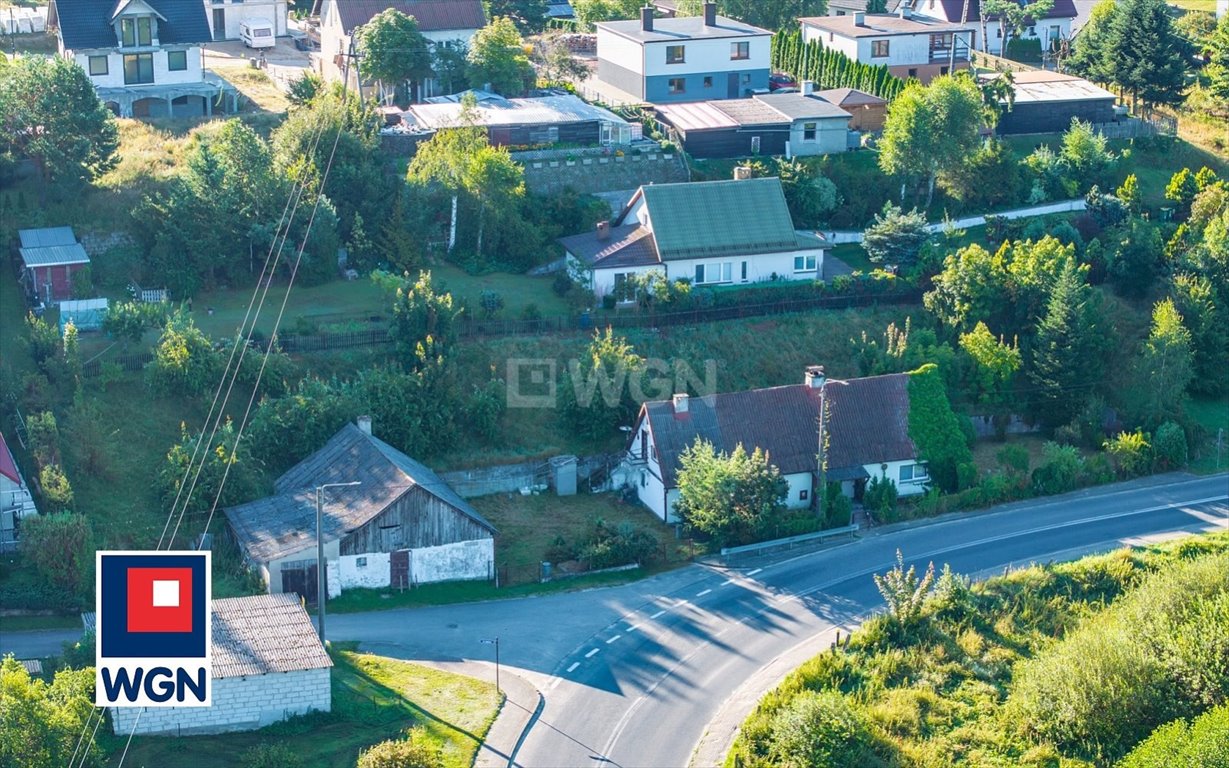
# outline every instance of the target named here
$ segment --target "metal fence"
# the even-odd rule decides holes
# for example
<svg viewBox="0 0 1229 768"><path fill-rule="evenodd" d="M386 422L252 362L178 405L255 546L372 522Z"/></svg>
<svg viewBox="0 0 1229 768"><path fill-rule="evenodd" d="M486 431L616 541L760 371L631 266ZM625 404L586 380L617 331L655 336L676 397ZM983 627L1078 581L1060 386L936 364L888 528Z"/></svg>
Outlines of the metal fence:
<svg viewBox="0 0 1229 768"><path fill-rule="evenodd" d="M851 539L860 528L856 523L845 527L831 529L742 546L725 548L721 548L721 556L727 565L743 560L779 552L818 546L835 537L848 535Z"/></svg>
<svg viewBox="0 0 1229 768"><path fill-rule="evenodd" d="M140 370L154 357L149 353L135 353L111 357L105 360L100 359L91 361L82 366L82 375L86 377L95 377L101 375L104 365L110 364L117 365L124 371L135 371Z"/></svg>

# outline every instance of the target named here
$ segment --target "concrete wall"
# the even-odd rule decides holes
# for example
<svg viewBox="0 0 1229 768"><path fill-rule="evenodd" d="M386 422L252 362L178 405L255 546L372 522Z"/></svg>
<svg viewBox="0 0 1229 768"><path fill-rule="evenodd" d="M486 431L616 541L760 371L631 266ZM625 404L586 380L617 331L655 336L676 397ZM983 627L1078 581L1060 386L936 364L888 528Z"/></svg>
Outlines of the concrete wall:
<svg viewBox="0 0 1229 768"><path fill-rule="evenodd" d="M113 731L122 736L132 732L136 720L136 734L203 734L254 730L312 710L331 711L330 670L326 668L246 677L212 679L212 707L111 708Z"/></svg>
<svg viewBox="0 0 1229 768"><path fill-rule="evenodd" d="M289 34L287 27L287 0L204 0L205 11L212 35L214 40L236 40L240 38L240 24L245 21L267 21L273 24L275 36L284 36ZM221 34L214 27L214 12L217 8L223 10L224 24Z"/></svg>
<svg viewBox="0 0 1229 768"><path fill-rule="evenodd" d="M494 538L488 538L411 550L410 556L410 578L412 583L420 584L461 580L475 580L492 578L494 573Z"/></svg>
<svg viewBox="0 0 1229 768"><path fill-rule="evenodd" d="M791 156L803 156L822 155L845 152L848 148L848 118L839 117L816 120L797 120L792 123L788 148ZM814 138L810 140L805 139L807 124L813 124L815 128Z"/></svg>
<svg viewBox="0 0 1229 768"><path fill-rule="evenodd" d="M355 588L377 588L390 586L390 553L371 552L360 555L342 555L338 561L337 576L340 590ZM330 568L330 583L333 578L332 568Z"/></svg>

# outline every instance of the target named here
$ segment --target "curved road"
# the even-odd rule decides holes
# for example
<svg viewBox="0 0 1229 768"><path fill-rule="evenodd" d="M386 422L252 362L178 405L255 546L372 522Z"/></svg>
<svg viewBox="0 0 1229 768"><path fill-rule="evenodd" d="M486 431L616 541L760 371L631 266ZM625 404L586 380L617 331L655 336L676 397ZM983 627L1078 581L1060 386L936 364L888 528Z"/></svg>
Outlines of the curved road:
<svg viewBox="0 0 1229 768"><path fill-rule="evenodd" d="M881 531L840 546L735 572L699 565L623 587L516 600L336 617L330 621L333 638L360 640L367 647L411 659L489 659L490 648L477 640L500 636L503 664L534 682L545 695L545 706L516 757L517 764L531 768L594 766L686 766L711 721L721 715L695 764L703 766L718 762L736 724L763 691L788 670L779 662L769 676L766 667L785 653L800 660L826 647L831 629L851 627L881 603L870 574L889 569L899 547L910 564L949 563L957 572L979 575L1030 562L1061 559L1178 533L1229 529L1229 475L1209 477L1171 476L1001 507L992 512Z"/></svg>

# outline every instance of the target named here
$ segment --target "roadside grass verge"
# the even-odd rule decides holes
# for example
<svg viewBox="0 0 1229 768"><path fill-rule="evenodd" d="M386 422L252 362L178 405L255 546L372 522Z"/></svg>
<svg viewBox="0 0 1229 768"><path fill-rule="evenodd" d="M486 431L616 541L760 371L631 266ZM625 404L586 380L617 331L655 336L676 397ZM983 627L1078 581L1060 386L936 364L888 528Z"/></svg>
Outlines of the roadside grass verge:
<svg viewBox="0 0 1229 768"><path fill-rule="evenodd" d="M1229 395L1218 398L1192 398L1187 405L1187 416L1203 429L1204 433L1201 440L1192 448L1190 468L1194 472L1209 474L1229 468ZM1218 430L1223 430L1219 463L1217 452L1217 440Z"/></svg>
<svg viewBox="0 0 1229 768"><path fill-rule="evenodd" d="M394 659L358 652L356 644L334 644L330 651L335 666L332 671L332 712L306 715L255 731L207 736L162 737L135 736L125 764L152 766L190 765L194 768L237 768L243 764L244 751L260 744L280 744L290 749L312 768L352 768L361 750L385 739L398 738L409 727L422 728L428 740L443 749L444 761L440 768L468 768L495 718L503 698L491 683ZM109 765L116 765L127 735L99 739L103 747L113 754Z"/></svg>
<svg viewBox="0 0 1229 768"><path fill-rule="evenodd" d="M32 615L28 616L0 616L0 634L12 632L46 630L73 629L80 629L82 625L80 616L46 615Z"/></svg>

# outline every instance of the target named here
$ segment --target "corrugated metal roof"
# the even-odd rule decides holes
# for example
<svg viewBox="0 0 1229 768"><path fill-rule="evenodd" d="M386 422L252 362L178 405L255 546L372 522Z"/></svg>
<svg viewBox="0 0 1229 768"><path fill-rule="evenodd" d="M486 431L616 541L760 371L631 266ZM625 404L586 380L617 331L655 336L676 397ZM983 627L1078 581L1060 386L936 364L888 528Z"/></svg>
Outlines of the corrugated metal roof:
<svg viewBox="0 0 1229 768"><path fill-rule="evenodd" d="M690 102L686 103L655 105L654 109L671 125L684 132L706 130L736 128L739 123L727 113L719 109L711 102Z"/></svg>
<svg viewBox="0 0 1229 768"><path fill-rule="evenodd" d="M1113 93L1077 76L1047 71L1031 71L1025 72L1013 73L1014 104L1064 102L1068 101L1107 100L1113 101L1117 98ZM992 79L1000 75L983 75L981 79Z"/></svg>
<svg viewBox="0 0 1229 768"><path fill-rule="evenodd" d="M374 16L391 7L416 19L421 32L479 29L486 26L486 19L481 0L336 0L339 15L345 34L350 34L355 27L365 24Z"/></svg>
<svg viewBox="0 0 1229 768"><path fill-rule="evenodd" d="M33 248L76 244L77 240L70 226L19 230L20 248Z"/></svg>
<svg viewBox="0 0 1229 768"><path fill-rule="evenodd" d="M25 267L42 267L73 264L89 263L90 259L83 247L78 242L73 244L19 249Z"/></svg>
<svg viewBox="0 0 1229 768"><path fill-rule="evenodd" d="M319 641L314 627L297 593L278 594L216 599L211 602L212 620L212 677L216 679L313 669L330 668L333 664ZM96 631L96 613L89 612L81 615L85 631Z"/></svg>
<svg viewBox="0 0 1229 768"><path fill-rule="evenodd" d="M573 95L529 98L516 98L508 99L497 97L478 101L472 108L475 124L487 126L500 125L549 125L593 121L616 123L627 123L624 119L605 109L588 103ZM431 129L462 126L461 114L464 107L459 103L425 103L412 105L409 110L418 125Z"/></svg>

